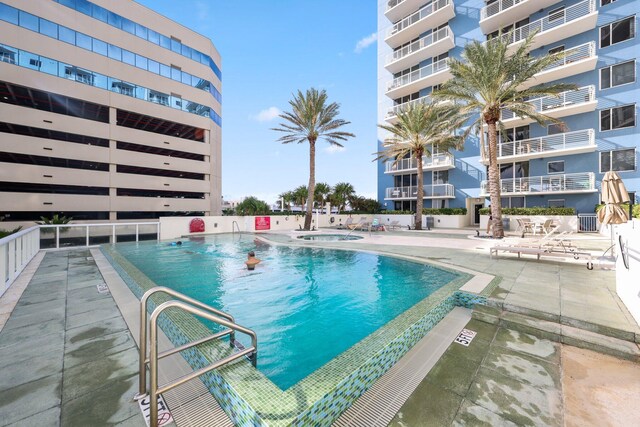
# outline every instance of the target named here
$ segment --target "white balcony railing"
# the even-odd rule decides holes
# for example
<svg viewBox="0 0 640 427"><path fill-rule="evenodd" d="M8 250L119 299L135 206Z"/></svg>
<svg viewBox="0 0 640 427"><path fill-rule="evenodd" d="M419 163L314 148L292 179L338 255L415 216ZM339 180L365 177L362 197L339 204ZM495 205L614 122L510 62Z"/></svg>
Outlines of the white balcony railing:
<svg viewBox="0 0 640 427"><path fill-rule="evenodd" d="M394 79L387 84L387 91L389 91L414 82L434 74L449 69L448 61L446 58L433 63L407 74Z"/></svg>
<svg viewBox="0 0 640 427"><path fill-rule="evenodd" d="M500 179L501 195L512 194L531 194L554 193L579 193L592 192L596 191L595 182L595 174L592 172L565 174L508 179ZM489 193L488 181L481 181L481 196L487 196Z"/></svg>
<svg viewBox="0 0 640 427"><path fill-rule="evenodd" d="M531 34L535 32L538 34L548 31L567 23L580 19L587 15L596 11L596 5L595 0L586 0L571 6L570 6L544 18L540 19L501 35L502 38L510 44L519 42L525 39Z"/></svg>
<svg viewBox="0 0 640 427"><path fill-rule="evenodd" d="M426 18L451 3L451 0L436 0L426 5L414 13L403 19L395 24L387 30L385 39ZM389 9L392 3L399 3L389 1Z"/></svg>
<svg viewBox="0 0 640 427"><path fill-rule="evenodd" d="M423 185L425 199L444 198L455 198L454 186L451 184L436 184L434 185ZM416 199L418 186L406 186L404 187L396 187L386 188L385 199Z"/></svg>
<svg viewBox="0 0 640 427"><path fill-rule="evenodd" d="M514 156L525 156L529 158L535 158L537 154L552 154L561 151L578 150L596 147L594 129L587 129L577 131L557 134L523 140L506 142L498 144L498 158Z"/></svg>
<svg viewBox="0 0 640 427"><path fill-rule="evenodd" d="M527 0L500 0L496 2L482 8L480 15L480 20L486 19L501 12Z"/></svg>
<svg viewBox="0 0 640 427"><path fill-rule="evenodd" d="M452 37L452 33L448 25L446 26L406 46L393 52L387 56L385 64L388 65L418 51L426 48L448 37Z"/></svg>
<svg viewBox="0 0 640 427"><path fill-rule="evenodd" d="M581 104L592 102L595 100L595 86L591 85L592 86L586 86L573 91L567 91L560 93L557 97L553 96L550 96L538 98L528 101L528 102L532 104L537 112L544 113L546 114L550 110ZM501 119L503 121L517 117L510 109L503 109Z"/></svg>
<svg viewBox="0 0 640 427"><path fill-rule="evenodd" d="M454 165L454 156L450 153L440 153L430 156L423 156L422 158L423 170L443 169L452 168ZM392 173L405 172L417 169L417 162L415 158L408 158L406 159L402 159L395 164L391 161L387 161L385 173Z"/></svg>
<svg viewBox="0 0 640 427"><path fill-rule="evenodd" d="M387 3L387 10L389 10L395 7L404 1L406 0L389 0Z"/></svg>
<svg viewBox="0 0 640 427"><path fill-rule="evenodd" d="M413 100L393 106L388 109L386 117L388 118L397 116L400 111L411 108L419 103L428 103L430 98L429 96L424 96Z"/></svg>
<svg viewBox="0 0 640 427"><path fill-rule="evenodd" d="M566 66L572 63L591 58L594 58L596 54L596 49L595 42L592 41L569 49L565 51L565 55L562 59L551 64L546 67L539 72L541 73L555 69L561 67Z"/></svg>

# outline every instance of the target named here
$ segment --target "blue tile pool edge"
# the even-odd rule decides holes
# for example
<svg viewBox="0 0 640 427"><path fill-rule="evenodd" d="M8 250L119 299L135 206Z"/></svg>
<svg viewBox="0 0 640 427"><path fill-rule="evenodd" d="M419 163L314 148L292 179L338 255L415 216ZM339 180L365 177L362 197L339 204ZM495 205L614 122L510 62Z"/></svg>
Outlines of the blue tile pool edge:
<svg viewBox="0 0 640 427"><path fill-rule="evenodd" d="M224 410L235 423L242 426L329 425L410 349L456 306L472 308L474 304L485 302L485 297L456 290L451 292L452 285L457 289L471 277L457 272L460 276L442 288L447 288L447 295L431 308L426 313L378 351L373 353L369 358L329 390L324 390L321 397L295 415L288 411L278 414L261 412L254 409L224 377L223 373L211 372L200 377ZM108 247L102 246L101 251L139 300L143 293L143 289L121 264L130 265L120 254L112 252ZM190 341L184 330L169 316L161 316L159 323L165 333L176 346ZM199 350L191 349L182 355L195 370L209 364L208 360ZM295 386L290 389L290 397L295 398L300 389ZM257 372L248 362L242 362L250 369ZM135 267L131 266L134 276L137 276ZM152 284L154 283L140 273L144 278ZM150 310L154 309L156 304L151 304ZM409 309L399 318L413 309ZM193 320L199 322L196 318L192 316Z"/></svg>

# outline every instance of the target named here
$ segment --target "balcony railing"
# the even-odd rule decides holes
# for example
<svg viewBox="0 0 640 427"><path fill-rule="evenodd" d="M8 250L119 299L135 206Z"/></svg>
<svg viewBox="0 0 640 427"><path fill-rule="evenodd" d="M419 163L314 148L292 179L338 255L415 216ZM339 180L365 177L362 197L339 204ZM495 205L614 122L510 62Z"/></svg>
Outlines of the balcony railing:
<svg viewBox="0 0 640 427"><path fill-rule="evenodd" d="M434 74L449 69L447 58L433 63L407 74L394 79L388 83L387 91L389 91L414 82Z"/></svg>
<svg viewBox="0 0 640 427"><path fill-rule="evenodd" d="M498 144L498 157L521 156L519 155L535 158L537 154L543 154L554 153L564 150L578 150L596 146L595 142L594 129L586 129L577 131L557 134L523 140L506 142Z"/></svg>
<svg viewBox="0 0 640 427"><path fill-rule="evenodd" d="M525 39L531 34L535 32L539 34L553 29L567 23L580 19L587 15L596 11L596 5L595 0L586 0L561 10L551 15L528 24L501 35L502 38L510 44L519 42Z"/></svg>
<svg viewBox="0 0 640 427"><path fill-rule="evenodd" d="M560 93L557 97L553 96L550 96L538 98L528 101L528 102L532 104L537 112L546 113L550 110L566 107L573 105L591 102L595 100L595 86L591 85L592 86L586 86L573 91L567 91ZM501 120L503 121L515 118L516 116L510 109L503 109Z"/></svg>
<svg viewBox="0 0 640 427"><path fill-rule="evenodd" d="M452 33L449 27L447 26L440 29L396 51L387 56L385 64L388 65L420 50L428 47L448 37L452 37Z"/></svg>
<svg viewBox="0 0 640 427"><path fill-rule="evenodd" d="M452 168L454 165L454 158L452 154L448 153L441 153L430 156L422 156L423 170L431 170L437 168ZM386 168L385 173L392 173L403 172L417 169L417 162L415 158L409 158L405 159L401 159L398 163L394 164L391 160L386 163Z"/></svg>
<svg viewBox="0 0 640 427"><path fill-rule="evenodd" d="M387 10L389 10L406 0L389 0L387 6Z"/></svg>
<svg viewBox="0 0 640 427"><path fill-rule="evenodd" d="M531 194L554 193L575 193L592 192L596 191L595 182L595 174L591 172L554 175L510 179L504 179L500 180L501 190L501 195L512 194ZM489 193L488 181L481 181L481 196L487 196Z"/></svg>
<svg viewBox="0 0 640 427"><path fill-rule="evenodd" d="M385 38L389 37L399 32L434 13L451 3L451 0L436 0L426 5L414 13L398 22L388 29ZM398 4L399 2L389 2L389 10L392 3Z"/></svg>
<svg viewBox="0 0 640 427"><path fill-rule="evenodd" d="M429 96L424 96L414 100L399 104L392 106L388 111L386 117L388 118L397 116L400 111L411 108L419 103L428 103L430 98Z"/></svg>
<svg viewBox="0 0 640 427"><path fill-rule="evenodd" d="M423 185L425 199L430 198L430 199L437 198L455 198L454 187L452 184L436 184L434 185ZM404 187L396 187L386 188L385 199L416 199L418 186L406 186Z"/></svg>
<svg viewBox="0 0 640 427"><path fill-rule="evenodd" d="M499 1L484 7L481 10L480 16L480 20L486 19L501 12L527 0L499 0Z"/></svg>
<svg viewBox="0 0 640 427"><path fill-rule="evenodd" d="M565 55L562 59L551 64L544 68L541 72L551 71L550 70L568 65L572 63L591 58L595 57L596 53L596 49L595 42L592 41L569 49L565 51Z"/></svg>

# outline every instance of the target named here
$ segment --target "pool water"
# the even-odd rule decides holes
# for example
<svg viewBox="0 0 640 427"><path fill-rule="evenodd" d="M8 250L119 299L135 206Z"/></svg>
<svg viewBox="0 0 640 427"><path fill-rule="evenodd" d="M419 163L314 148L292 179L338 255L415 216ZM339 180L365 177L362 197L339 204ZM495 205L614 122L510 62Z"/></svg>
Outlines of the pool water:
<svg viewBox="0 0 640 427"><path fill-rule="evenodd" d="M284 391L441 287L457 277L455 273L427 265L395 258L360 252L268 245L248 235L216 235L184 241L180 247L154 242L124 243L116 245L116 250L157 284L169 287L232 314L238 323L256 331L258 338L258 369ZM262 261L253 272L245 268L246 254L252 249ZM246 337L239 333L236 338L245 345L250 345Z"/></svg>

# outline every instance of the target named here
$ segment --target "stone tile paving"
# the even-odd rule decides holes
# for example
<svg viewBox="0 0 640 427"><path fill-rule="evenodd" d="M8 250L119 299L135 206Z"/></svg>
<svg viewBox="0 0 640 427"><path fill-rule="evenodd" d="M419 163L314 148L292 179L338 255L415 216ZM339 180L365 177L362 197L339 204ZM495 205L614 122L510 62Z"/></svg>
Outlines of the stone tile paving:
<svg viewBox="0 0 640 427"><path fill-rule="evenodd" d="M139 425L145 425L137 405L131 399L137 388L137 348L110 294L98 292L96 285L104 282L87 249L61 252L47 252L0 334L0 425L49 426Z"/></svg>

